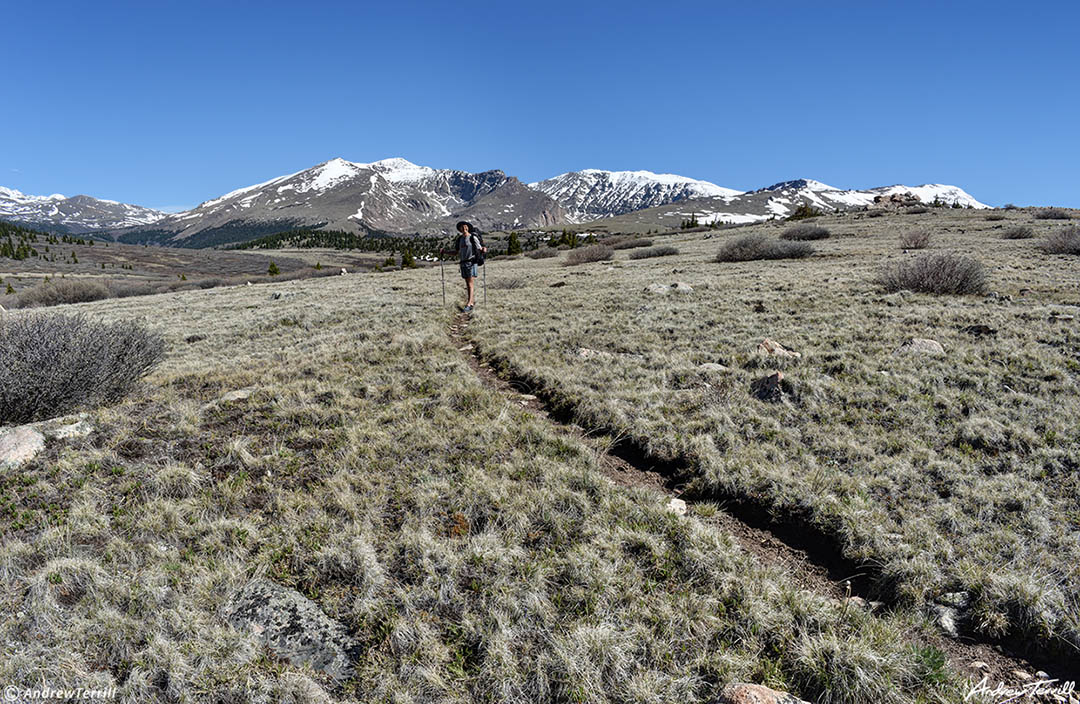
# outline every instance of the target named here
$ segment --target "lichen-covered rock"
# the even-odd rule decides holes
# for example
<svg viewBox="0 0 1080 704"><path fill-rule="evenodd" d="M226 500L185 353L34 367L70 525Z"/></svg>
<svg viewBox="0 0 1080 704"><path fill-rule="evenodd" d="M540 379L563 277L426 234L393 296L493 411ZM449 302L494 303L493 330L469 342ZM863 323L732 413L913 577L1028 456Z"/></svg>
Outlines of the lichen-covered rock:
<svg viewBox="0 0 1080 704"><path fill-rule="evenodd" d="M934 356L944 356L946 353L942 345L935 340L923 338L911 338L906 342L897 350L897 354L912 354Z"/></svg>
<svg viewBox="0 0 1080 704"><path fill-rule="evenodd" d="M277 657L297 666L307 665L338 680L348 679L355 674L354 664L359 654L359 646L348 634L342 625L329 617L313 602L294 590L283 587L266 579L254 579L230 598L224 608L224 618L233 627L251 634Z"/></svg>
<svg viewBox="0 0 1080 704"><path fill-rule="evenodd" d="M785 348L782 344L766 337L757 347L757 351L762 354L773 357L798 359L802 356L801 353Z"/></svg>
<svg viewBox="0 0 1080 704"><path fill-rule="evenodd" d="M809 704L788 693L775 690L762 685L738 683L734 683L726 686L722 691L716 704Z"/></svg>

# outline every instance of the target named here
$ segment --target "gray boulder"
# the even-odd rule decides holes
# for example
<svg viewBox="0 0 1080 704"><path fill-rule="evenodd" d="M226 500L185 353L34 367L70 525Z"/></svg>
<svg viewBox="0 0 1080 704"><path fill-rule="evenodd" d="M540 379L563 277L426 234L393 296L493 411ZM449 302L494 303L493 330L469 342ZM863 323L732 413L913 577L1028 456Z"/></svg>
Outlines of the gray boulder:
<svg viewBox="0 0 1080 704"><path fill-rule="evenodd" d="M359 644L349 636L343 625L327 616L316 604L299 593L262 578L257 578L231 597L224 608L224 618L233 627L252 635L275 656L296 666L309 666L338 680L350 679L356 673L354 664L359 656Z"/></svg>
<svg viewBox="0 0 1080 704"><path fill-rule="evenodd" d="M942 345L935 340L923 338L909 338L896 352L897 355L910 354L933 356L944 356L946 353Z"/></svg>
<svg viewBox="0 0 1080 704"><path fill-rule="evenodd" d="M779 691L757 684L734 683L726 686L720 694L716 704L809 704L788 693Z"/></svg>
<svg viewBox="0 0 1080 704"><path fill-rule="evenodd" d="M42 433L30 426L18 426L0 432L0 469L14 469L33 459L36 455L44 449L45 438Z"/></svg>

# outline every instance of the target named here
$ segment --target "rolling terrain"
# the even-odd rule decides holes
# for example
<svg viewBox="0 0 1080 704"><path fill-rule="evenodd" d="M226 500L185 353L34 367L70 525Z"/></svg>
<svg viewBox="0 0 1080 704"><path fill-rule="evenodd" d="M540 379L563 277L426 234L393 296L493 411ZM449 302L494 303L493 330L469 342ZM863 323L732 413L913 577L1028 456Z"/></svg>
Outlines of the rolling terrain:
<svg viewBox="0 0 1080 704"><path fill-rule="evenodd" d="M470 321L441 303L438 271L426 269L180 292L54 308L103 320L140 319L166 339L167 358L132 398L89 412L90 435L49 441L41 455L0 482L1 679L115 685L133 700L456 701L712 702L732 682L758 682L814 702L962 702L981 676L1020 685L1040 668L1064 677L1077 636L1080 437L1069 420L1080 403L1076 256L1042 254L1038 242L1069 223L1034 220L1031 212L933 209L926 213L841 213L813 220L831 233L808 259L719 263L715 253L734 237L781 234L780 222L655 238L663 256L632 258L647 247L615 250L611 259L567 267L571 251L544 259L500 258L488 263L486 298ZM339 628L349 648L345 671L283 660L251 630L223 618L239 593L262 578L302 596ZM918 228L931 233L930 249L976 256L989 268L989 296L883 293L873 280L883 264L917 256L899 247L900 236ZM755 397L755 380L778 369L786 382L776 398ZM924 357L902 350L912 336L938 340L944 353ZM783 358L758 349L766 337L800 354ZM785 548L786 528L805 537L798 551ZM1032 239L1002 239L1017 226L1032 227Z"/></svg>

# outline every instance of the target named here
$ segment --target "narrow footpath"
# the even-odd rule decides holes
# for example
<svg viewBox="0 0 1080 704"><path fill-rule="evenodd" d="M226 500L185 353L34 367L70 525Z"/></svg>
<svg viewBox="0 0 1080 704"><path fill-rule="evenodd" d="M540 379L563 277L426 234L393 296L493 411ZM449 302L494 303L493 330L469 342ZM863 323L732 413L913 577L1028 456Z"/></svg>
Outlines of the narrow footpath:
<svg viewBox="0 0 1080 704"><path fill-rule="evenodd" d="M802 587L837 600L848 600L852 609L887 610L890 606L874 600L871 575L865 569L844 559L819 541L802 536L796 527L779 525L755 508L736 501L718 503L720 510L696 518L733 537L741 547L763 563L781 569ZM659 494L677 510L693 513L695 498L683 492L681 470L676 464L648 457L626 441L601 441L597 433L581 427L565 412L560 412L542 390L530 388L524 378L504 378L486 361L468 334L469 315L460 312L450 323L448 335L483 384L501 393L508 403L542 418L560 432L573 437L594 451L601 472L615 484L630 487L643 487ZM933 645L946 654L954 670L977 682L985 677L991 688L999 683L1019 687L1044 678L1043 668L1053 666L1032 661L1003 649L1001 645L975 641L967 637L953 638L940 631L929 643L912 643L918 645ZM1038 701L1080 703L1080 698L1074 693L1071 699L1043 698ZM1070 678L1050 670L1048 677L1066 681ZM1037 701L1027 697L1019 701Z"/></svg>

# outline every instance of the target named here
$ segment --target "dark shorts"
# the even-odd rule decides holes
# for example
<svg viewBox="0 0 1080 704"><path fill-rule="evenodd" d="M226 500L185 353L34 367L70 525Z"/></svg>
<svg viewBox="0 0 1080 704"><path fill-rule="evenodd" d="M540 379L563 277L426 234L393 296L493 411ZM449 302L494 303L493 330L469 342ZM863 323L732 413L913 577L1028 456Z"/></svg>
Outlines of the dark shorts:
<svg viewBox="0 0 1080 704"><path fill-rule="evenodd" d="M460 272L463 279L476 278L478 274L478 269L476 264L467 262L460 262Z"/></svg>

